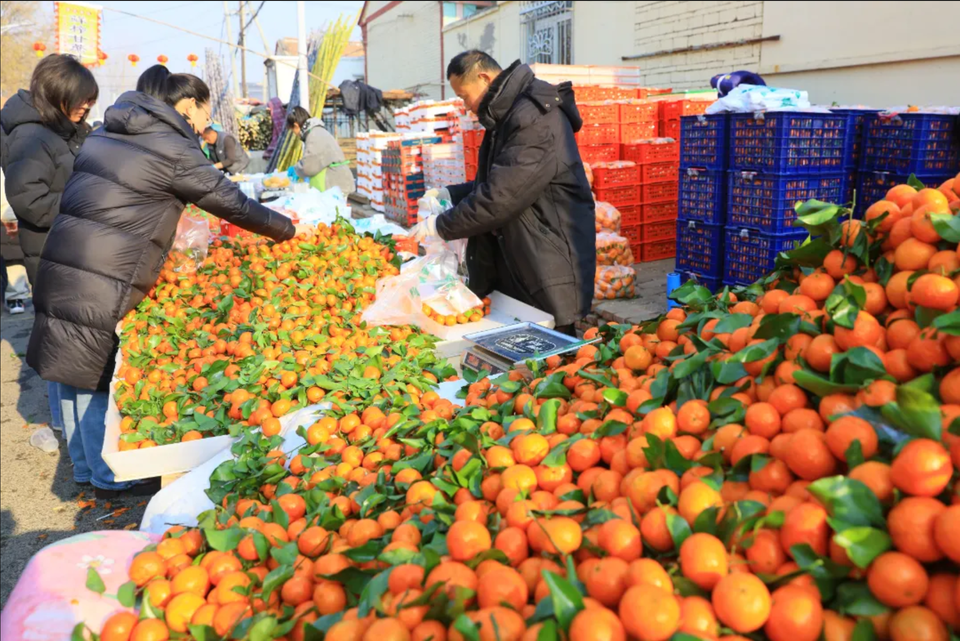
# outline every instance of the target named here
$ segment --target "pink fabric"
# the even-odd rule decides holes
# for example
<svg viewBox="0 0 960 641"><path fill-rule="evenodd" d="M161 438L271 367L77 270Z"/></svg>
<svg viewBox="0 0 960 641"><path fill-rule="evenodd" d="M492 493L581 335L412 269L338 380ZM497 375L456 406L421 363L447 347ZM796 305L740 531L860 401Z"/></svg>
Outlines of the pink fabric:
<svg viewBox="0 0 960 641"><path fill-rule="evenodd" d="M40 551L30 560L0 614L0 638L27 641L62 641L69 638L72 630L81 620L97 633L109 616L124 609L116 599L118 588L128 581L127 570L133 557L145 547L160 540L161 536L132 531L103 531L78 535L47 546ZM105 594L99 595L85 587L89 567L96 567L106 587Z"/></svg>
<svg viewBox="0 0 960 641"><path fill-rule="evenodd" d="M264 158L270 158L272 155L278 142L282 135L285 128L285 124L286 112L283 108L282 101L278 98L274 96L268 103L271 115L273 128L271 141L264 153Z"/></svg>

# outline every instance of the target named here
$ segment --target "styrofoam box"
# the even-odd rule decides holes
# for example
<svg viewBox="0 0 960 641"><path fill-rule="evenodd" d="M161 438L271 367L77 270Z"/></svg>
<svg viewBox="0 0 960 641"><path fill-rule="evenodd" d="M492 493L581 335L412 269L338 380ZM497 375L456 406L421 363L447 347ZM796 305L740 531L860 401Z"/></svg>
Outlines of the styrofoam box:
<svg viewBox="0 0 960 641"><path fill-rule="evenodd" d="M465 335L523 322L531 322L551 329L555 327L555 320L552 315L498 292L492 292L489 297L491 301L491 313L480 321L452 326L444 326L430 320L423 321L420 326L422 330L441 339L437 346L437 354L443 358L458 360L471 343L464 339Z"/></svg>

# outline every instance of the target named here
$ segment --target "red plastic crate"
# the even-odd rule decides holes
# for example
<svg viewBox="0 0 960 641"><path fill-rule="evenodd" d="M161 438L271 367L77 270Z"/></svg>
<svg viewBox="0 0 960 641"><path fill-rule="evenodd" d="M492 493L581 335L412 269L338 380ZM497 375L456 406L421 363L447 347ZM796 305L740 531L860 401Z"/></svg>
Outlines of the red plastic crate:
<svg viewBox="0 0 960 641"><path fill-rule="evenodd" d="M640 203L640 186L636 185L632 186L626 186L595 189L595 200L609 203L618 209L622 206L634 205Z"/></svg>
<svg viewBox="0 0 960 641"><path fill-rule="evenodd" d="M582 144L578 145L579 150L582 161L591 165L598 162L609 162L619 160L619 152L620 144L608 144L595 145L589 144Z"/></svg>
<svg viewBox="0 0 960 641"><path fill-rule="evenodd" d="M577 105L584 124L599 124L608 123L617 124L619 121L619 109L620 105L596 102L582 102Z"/></svg>
<svg viewBox="0 0 960 641"><path fill-rule="evenodd" d="M478 165L475 163L471 163L467 162L469 163L465 163L465 174L466 180L470 181L475 179L478 169Z"/></svg>
<svg viewBox="0 0 960 641"><path fill-rule="evenodd" d="M654 121L658 119L658 103L625 103L619 105L619 119L621 123L634 123Z"/></svg>
<svg viewBox="0 0 960 641"><path fill-rule="evenodd" d="M640 186L641 194L641 202L644 204L671 201L677 201L679 193L679 186L678 182L663 182L661 183L645 184Z"/></svg>
<svg viewBox="0 0 960 641"><path fill-rule="evenodd" d="M600 189L614 187L640 184L640 176L638 166L635 165L627 167L618 167L614 168L601 166L591 166L594 177L594 189Z"/></svg>
<svg viewBox="0 0 960 641"><path fill-rule="evenodd" d="M645 243L649 242L676 238L676 221L669 220L657 222L645 223L641 225L641 241Z"/></svg>
<svg viewBox="0 0 960 641"><path fill-rule="evenodd" d="M620 125L612 123L599 123L597 124L585 124L575 136L578 145L583 144L591 145L596 144L607 144L620 142Z"/></svg>
<svg viewBox="0 0 960 641"><path fill-rule="evenodd" d="M651 122L629 123L625 123L621 125L619 142L624 143L632 143L637 140L653 138L657 137L657 121L649 121Z"/></svg>
<svg viewBox="0 0 960 641"><path fill-rule="evenodd" d="M665 163L653 163L640 165L640 183L645 184L674 181L675 182L679 180L679 162L667 162Z"/></svg>
<svg viewBox="0 0 960 641"><path fill-rule="evenodd" d="M641 262L648 262L675 257L676 253L676 238L641 243L639 255Z"/></svg>
<svg viewBox="0 0 960 641"><path fill-rule="evenodd" d="M660 107L660 120L677 120L683 116L704 114L711 101L689 100L678 100L676 101L664 101L659 103Z"/></svg>
<svg viewBox="0 0 960 641"><path fill-rule="evenodd" d="M462 132L464 147L467 148L478 148L482 142L484 130L475 129L477 130L466 130Z"/></svg>
<svg viewBox="0 0 960 641"><path fill-rule="evenodd" d="M621 227L638 225L642 223L642 205L627 205L619 208L618 210L621 216Z"/></svg>
<svg viewBox="0 0 960 641"><path fill-rule="evenodd" d="M664 221L669 221L674 222L678 216L678 201L667 201L656 203L644 204L640 206L641 223L645 224Z"/></svg>
<svg viewBox="0 0 960 641"><path fill-rule="evenodd" d="M572 87L574 91L575 99L578 105L584 102L595 101L600 100L597 86L587 85L578 85Z"/></svg>
<svg viewBox="0 0 960 641"><path fill-rule="evenodd" d="M680 120L661 120L659 124L659 134L661 137L672 138L675 140L679 141L680 137Z"/></svg>
<svg viewBox="0 0 960 641"><path fill-rule="evenodd" d="M637 225L625 226L621 223L620 235L628 240L628 242L632 245L636 243L642 242L642 225Z"/></svg>
<svg viewBox="0 0 960 641"><path fill-rule="evenodd" d="M679 142L662 143L642 142L640 143L623 143L621 146L621 159L635 162L641 164L679 161Z"/></svg>
<svg viewBox="0 0 960 641"><path fill-rule="evenodd" d="M647 87L646 90L648 96L660 95L673 93L672 88L663 88Z"/></svg>
<svg viewBox="0 0 960 641"><path fill-rule="evenodd" d="M636 98L636 89L632 87L624 87L609 86L605 87L595 87L597 98L594 100L624 100Z"/></svg>

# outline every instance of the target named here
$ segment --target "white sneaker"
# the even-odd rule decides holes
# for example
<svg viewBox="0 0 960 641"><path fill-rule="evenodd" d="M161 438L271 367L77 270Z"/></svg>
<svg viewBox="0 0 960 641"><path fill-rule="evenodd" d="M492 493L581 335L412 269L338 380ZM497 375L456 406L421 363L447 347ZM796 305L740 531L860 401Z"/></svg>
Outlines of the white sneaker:
<svg viewBox="0 0 960 641"><path fill-rule="evenodd" d="M25 313L25 307L23 301L17 300L13 300L8 303L8 310L11 315L13 315Z"/></svg>

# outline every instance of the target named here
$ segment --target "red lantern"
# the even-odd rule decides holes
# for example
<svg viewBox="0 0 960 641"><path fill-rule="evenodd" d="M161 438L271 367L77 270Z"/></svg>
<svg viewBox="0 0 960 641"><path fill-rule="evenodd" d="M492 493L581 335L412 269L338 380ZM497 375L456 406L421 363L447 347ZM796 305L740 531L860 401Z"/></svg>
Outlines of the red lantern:
<svg viewBox="0 0 960 641"><path fill-rule="evenodd" d="M157 57L157 61L162 65L164 65L169 61L168 57L162 54Z"/></svg>
<svg viewBox="0 0 960 641"><path fill-rule="evenodd" d="M101 51L98 51L98 56L99 64L102 66L106 64L106 60L107 60L109 56L105 52Z"/></svg>
<svg viewBox="0 0 960 641"><path fill-rule="evenodd" d="M135 54L130 54L127 59L131 64L135 68L138 61L139 63L140 57Z"/></svg>
<svg viewBox="0 0 960 641"><path fill-rule="evenodd" d="M40 41L38 41L33 44L33 49L38 57L42 58L46 49L46 45Z"/></svg>
<svg viewBox="0 0 960 641"><path fill-rule="evenodd" d="M198 60L198 56L192 53L187 56L187 58L191 65L191 67L196 67L196 64Z"/></svg>

